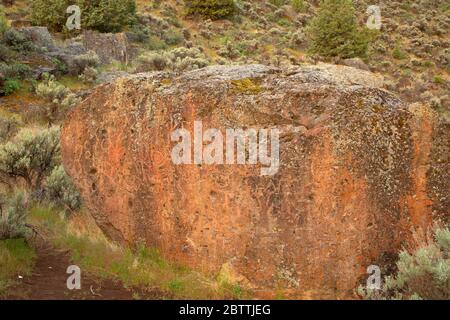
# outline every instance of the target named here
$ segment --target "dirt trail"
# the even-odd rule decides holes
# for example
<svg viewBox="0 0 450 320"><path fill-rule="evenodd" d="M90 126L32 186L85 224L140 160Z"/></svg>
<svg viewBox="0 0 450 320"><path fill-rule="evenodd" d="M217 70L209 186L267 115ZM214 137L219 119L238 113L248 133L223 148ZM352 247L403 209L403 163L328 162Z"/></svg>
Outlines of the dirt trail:
<svg viewBox="0 0 450 320"><path fill-rule="evenodd" d="M130 300L138 297L144 299L161 299L163 296L161 292L155 291L145 292L141 290L133 291L123 287L121 283L110 280L99 279L83 272L81 274L81 290L71 290L67 289L66 281L70 275L66 273L67 268L73 264L70 260L69 252L55 249L47 241L39 241L39 243L33 243L37 254L34 268L31 276L24 277L23 279L18 279L19 284L9 290L6 299L11 300L117 300Z"/></svg>

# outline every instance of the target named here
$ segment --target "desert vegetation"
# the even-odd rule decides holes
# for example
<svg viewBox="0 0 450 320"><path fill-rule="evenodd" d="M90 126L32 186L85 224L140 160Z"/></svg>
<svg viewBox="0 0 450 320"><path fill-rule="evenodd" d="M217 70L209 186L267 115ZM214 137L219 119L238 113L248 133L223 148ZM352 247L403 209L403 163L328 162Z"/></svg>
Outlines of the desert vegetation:
<svg viewBox="0 0 450 320"><path fill-rule="evenodd" d="M344 58L364 57L367 53L369 42L369 30L359 27L357 23L355 11L352 1L342 0L344 1L323 1L316 16L311 21L307 30L310 43L309 52L325 56L336 56Z"/></svg>
<svg viewBox="0 0 450 320"><path fill-rule="evenodd" d="M30 275L38 255L34 244L43 236L52 247L68 251L71 260L96 278L118 280L127 288L157 288L161 298L251 298L256 293L225 275L202 273L164 259L158 250L144 245L129 247L115 243L106 237L93 221L79 191L67 173L61 160L60 139L61 127L68 114L93 91L94 86L110 82L120 77L143 72L156 72L178 74L214 65L262 64L283 68L287 73L307 64L332 63L382 74L386 78L384 89L391 91L407 103L420 102L446 122L450 117L449 90L450 56L448 18L450 7L447 1L380 1L383 17L382 30L369 30L366 26L368 1L334 0L313 1L301 0L205 0L168 1L114 0L17 0L1 2L0 13L0 295L7 296L8 290L16 285L18 276ZM434 229L432 234L417 241L417 246L398 252L392 274L386 277L382 290L369 291L364 288L355 289L352 297L368 299L450 299L450 270L449 261L450 239L448 220L443 219L442 225ZM264 92L257 79L230 80L230 90L251 96ZM81 30L68 30L66 8L73 3L81 8ZM86 31L98 37L94 45L88 44ZM136 291L134 298L146 298ZM160 82L170 86L168 77ZM441 156L442 163L449 159Z"/></svg>
<svg viewBox="0 0 450 320"><path fill-rule="evenodd" d="M450 249L450 230L447 228L435 227L434 234L420 237L416 233L416 246L408 250L406 249L400 252L398 261L396 265L397 269L397 273L391 276L385 277L382 290L372 290L359 287L359 293L366 299L391 299L400 300L404 299L415 300L450 300L450 267L448 262Z"/></svg>
<svg viewBox="0 0 450 320"><path fill-rule="evenodd" d="M233 0L209 0L205 1L193 0L189 0L185 2L187 9L187 13L194 15L200 15L209 18L217 20L223 18L228 18L233 16L236 10L236 6Z"/></svg>

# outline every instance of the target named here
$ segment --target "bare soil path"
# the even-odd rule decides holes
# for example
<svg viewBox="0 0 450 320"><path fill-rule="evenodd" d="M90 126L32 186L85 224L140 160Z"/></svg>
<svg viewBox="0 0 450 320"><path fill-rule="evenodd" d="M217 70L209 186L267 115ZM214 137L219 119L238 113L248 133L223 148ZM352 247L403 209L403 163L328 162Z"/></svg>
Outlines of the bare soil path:
<svg viewBox="0 0 450 320"><path fill-rule="evenodd" d="M69 290L66 283L67 279L70 275L66 273L68 267L73 264L70 260L70 256L69 252L55 249L47 241L34 241L33 245L36 251L37 256L32 274L21 279L17 279L19 284L9 290L6 296L6 300L131 300L138 297L141 299L160 299L165 296L157 290L131 290L126 288L118 281L99 279L91 275L81 272L81 290Z"/></svg>

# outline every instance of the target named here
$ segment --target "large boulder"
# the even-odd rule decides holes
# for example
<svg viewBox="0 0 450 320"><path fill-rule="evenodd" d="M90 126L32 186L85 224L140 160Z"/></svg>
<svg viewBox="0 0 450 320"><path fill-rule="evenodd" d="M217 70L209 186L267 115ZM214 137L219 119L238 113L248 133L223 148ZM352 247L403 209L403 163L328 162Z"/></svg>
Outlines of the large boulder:
<svg viewBox="0 0 450 320"><path fill-rule="evenodd" d="M114 240L134 245L140 243L159 248L165 257L206 272L217 273L225 266L245 278L247 284L261 290L283 287L293 291L329 297L350 297L358 283L367 277L366 267L377 264L384 270L393 263L399 250L409 241L413 228L427 229L439 217L448 223L450 210L449 123L441 120L425 107L405 105L394 95L377 87L383 83L372 73L342 66L311 66L288 72L260 65L227 67L215 66L177 76L161 72L134 75L101 85L68 116L62 131L62 151L65 167L81 191L85 202L101 228ZM195 141L194 121L202 121L203 129L216 128L225 136L226 129L279 129L279 167L263 176L264 164L249 164L250 150L244 158L245 164L177 164L171 156L180 141L172 141L174 131L185 127ZM269 146L276 145L274 137Z"/></svg>

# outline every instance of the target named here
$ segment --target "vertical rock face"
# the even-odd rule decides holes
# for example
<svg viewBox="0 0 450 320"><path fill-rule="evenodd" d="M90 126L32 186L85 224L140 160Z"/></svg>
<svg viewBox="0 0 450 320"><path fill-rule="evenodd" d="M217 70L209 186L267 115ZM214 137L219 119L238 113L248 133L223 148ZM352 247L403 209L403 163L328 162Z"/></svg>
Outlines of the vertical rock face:
<svg viewBox="0 0 450 320"><path fill-rule="evenodd" d="M87 205L103 230L113 239L131 244L142 242L159 248L166 257L213 274L225 264L230 265L257 288L271 289L281 286L296 292L326 290L333 297L347 297L363 277L368 265L388 265L404 243L408 242L412 228L426 228L436 219L449 220L449 124L441 121L422 106L406 106L393 95L376 87L382 84L382 79L368 72L347 67L325 66L305 67L288 73L260 65L236 67L212 67L176 76L164 73L139 74L100 86L69 115L62 132L62 148L65 167L80 189ZM202 121L203 129L216 128L225 135L226 129L280 129L280 169L273 175L261 176L261 164L174 164L171 155L176 143L170 138L175 129L186 128L194 136L194 121Z"/></svg>

